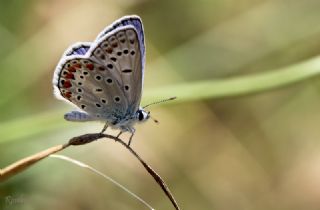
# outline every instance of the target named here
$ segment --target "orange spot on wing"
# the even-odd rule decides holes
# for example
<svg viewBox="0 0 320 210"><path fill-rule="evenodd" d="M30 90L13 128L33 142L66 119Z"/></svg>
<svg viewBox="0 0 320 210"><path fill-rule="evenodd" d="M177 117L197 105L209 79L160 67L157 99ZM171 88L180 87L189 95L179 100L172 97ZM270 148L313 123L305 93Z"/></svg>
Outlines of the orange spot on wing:
<svg viewBox="0 0 320 210"><path fill-rule="evenodd" d="M70 81L68 80L64 82L63 87L66 88L70 88L72 85Z"/></svg>
<svg viewBox="0 0 320 210"><path fill-rule="evenodd" d="M75 79L73 73L69 73L64 77L67 79Z"/></svg>
<svg viewBox="0 0 320 210"><path fill-rule="evenodd" d="M68 92L64 94L65 97L69 99L71 98L72 94L71 92Z"/></svg>
<svg viewBox="0 0 320 210"><path fill-rule="evenodd" d="M76 69L72 66L68 68L68 71L71 72L76 72Z"/></svg>
<svg viewBox="0 0 320 210"><path fill-rule="evenodd" d="M106 49L106 52L110 54L113 52L113 49L109 47L109 48Z"/></svg>
<svg viewBox="0 0 320 210"><path fill-rule="evenodd" d="M86 66L89 70L93 70L94 69L94 65L90 63L91 64L87 64Z"/></svg>
<svg viewBox="0 0 320 210"><path fill-rule="evenodd" d="M79 63L75 64L72 66L76 68L81 68L81 64Z"/></svg>

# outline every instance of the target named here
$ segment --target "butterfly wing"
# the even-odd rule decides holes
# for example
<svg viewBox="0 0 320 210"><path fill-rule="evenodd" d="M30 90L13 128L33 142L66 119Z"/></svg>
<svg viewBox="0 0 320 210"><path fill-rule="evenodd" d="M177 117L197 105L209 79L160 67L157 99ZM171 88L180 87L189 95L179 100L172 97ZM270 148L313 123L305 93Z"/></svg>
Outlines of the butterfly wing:
<svg viewBox="0 0 320 210"><path fill-rule="evenodd" d="M127 114L131 115L137 111L139 107L141 98L143 81L143 57L141 53L141 46L138 33L134 26L128 25L119 27L108 33L100 38L98 42L99 43L95 50L92 51L91 59L95 60L108 68L112 73L119 83L124 94L127 100L128 104Z"/></svg>
<svg viewBox="0 0 320 210"><path fill-rule="evenodd" d="M98 37L96 41L92 43L79 43L69 48L65 53L56 69L53 82L56 96L60 99L70 102L90 115L98 120L104 120L113 123L133 114L138 110L141 98L143 77L144 57L144 40L141 20L137 17L129 16L121 19L102 32Z"/></svg>
<svg viewBox="0 0 320 210"><path fill-rule="evenodd" d="M136 31L137 35L138 46L135 46L139 48L140 55L137 55L137 57L140 56L141 64L141 74L142 76L139 82L139 84L141 84L141 89L137 89L140 88L139 86L134 89L135 93L140 93L140 96L137 96L135 102L128 105L132 108L130 108L130 112L135 112L139 107L141 98L143 83L144 72L145 60L145 41L143 25L141 20L139 16L133 15L129 15L131 16L125 16L116 21L112 24L104 29L98 36L96 40L100 39L107 34L115 30L124 26L130 26L134 27L135 31Z"/></svg>
<svg viewBox="0 0 320 210"><path fill-rule="evenodd" d="M120 27L125 26L133 26L137 32L140 48L141 53L143 61L142 63L144 66L145 56L145 47L144 32L142 23L141 18L135 15L130 15L132 16L125 16L116 21L112 24L104 29L97 37L96 40L98 40L110 32Z"/></svg>
<svg viewBox="0 0 320 210"><path fill-rule="evenodd" d="M78 55L85 55L90 48L91 44L90 42L78 42L80 43L76 43L69 48L65 53L65 56Z"/></svg>
<svg viewBox="0 0 320 210"><path fill-rule="evenodd" d="M90 59L83 56L76 55L74 56L70 56L65 59L59 71L57 71L57 79L55 83L55 86L57 90L58 98L62 98L70 102L97 120L105 120L112 123L125 116L128 105L120 85L118 83L111 72L104 66Z"/></svg>

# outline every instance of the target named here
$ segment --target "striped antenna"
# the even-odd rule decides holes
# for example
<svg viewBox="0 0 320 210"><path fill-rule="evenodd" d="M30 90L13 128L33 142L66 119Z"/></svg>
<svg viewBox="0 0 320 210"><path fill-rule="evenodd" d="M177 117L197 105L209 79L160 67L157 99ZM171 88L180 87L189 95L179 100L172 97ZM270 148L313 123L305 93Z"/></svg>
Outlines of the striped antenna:
<svg viewBox="0 0 320 210"><path fill-rule="evenodd" d="M178 97L170 97L172 98L165 99L151 103L143 107L143 109L152 105L153 105L165 102L173 100L174 100Z"/></svg>

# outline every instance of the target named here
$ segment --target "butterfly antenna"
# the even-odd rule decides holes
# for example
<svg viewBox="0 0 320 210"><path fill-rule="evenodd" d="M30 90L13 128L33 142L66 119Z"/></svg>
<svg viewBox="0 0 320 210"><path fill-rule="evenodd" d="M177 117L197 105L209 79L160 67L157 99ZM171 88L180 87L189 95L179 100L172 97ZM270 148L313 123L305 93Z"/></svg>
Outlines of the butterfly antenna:
<svg viewBox="0 0 320 210"><path fill-rule="evenodd" d="M149 107L149 106L161 103L173 100L174 100L178 97L170 97L172 98L165 99L151 103L143 107L144 108ZM157 119L156 121L158 122Z"/></svg>
<svg viewBox="0 0 320 210"><path fill-rule="evenodd" d="M157 124L159 124L159 121L156 119L150 116L151 119Z"/></svg>
<svg viewBox="0 0 320 210"><path fill-rule="evenodd" d="M150 111L148 111L148 116L157 124L159 124L159 121L151 116L150 113Z"/></svg>

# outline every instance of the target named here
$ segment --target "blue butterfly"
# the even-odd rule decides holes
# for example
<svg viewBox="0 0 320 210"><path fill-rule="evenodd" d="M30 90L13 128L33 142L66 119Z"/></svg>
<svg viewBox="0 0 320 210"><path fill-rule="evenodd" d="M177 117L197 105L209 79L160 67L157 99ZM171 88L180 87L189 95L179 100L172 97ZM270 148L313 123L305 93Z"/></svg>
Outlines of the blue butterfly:
<svg viewBox="0 0 320 210"><path fill-rule="evenodd" d="M130 145L133 136L135 132L134 124L138 122L143 122L150 118L150 113L142 108L140 104L142 92L145 61L145 46L143 26L141 19L137 16L126 16L116 21L105 29L97 36L96 40L90 43L84 42L74 44L64 53L54 73L53 83L55 94L57 98L69 102L82 110L80 111L72 111L65 114L64 118L69 121L75 121L79 122L90 121L101 121L106 123L102 131L103 133L108 126L120 130L118 137L124 132L130 132L131 134L128 145Z"/></svg>

